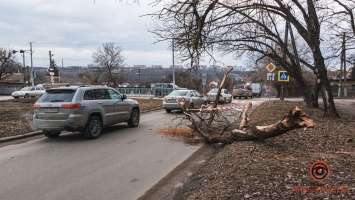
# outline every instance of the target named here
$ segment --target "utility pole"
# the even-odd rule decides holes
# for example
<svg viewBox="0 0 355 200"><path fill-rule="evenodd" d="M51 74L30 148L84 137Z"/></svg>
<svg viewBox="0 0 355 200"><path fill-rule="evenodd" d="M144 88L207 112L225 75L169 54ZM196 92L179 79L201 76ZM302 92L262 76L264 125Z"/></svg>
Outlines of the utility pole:
<svg viewBox="0 0 355 200"><path fill-rule="evenodd" d="M346 81L347 77L345 76L347 76L346 65L346 55L345 40L345 31L343 34L343 38L342 53L343 58L344 74L344 97L347 97L347 85Z"/></svg>
<svg viewBox="0 0 355 200"><path fill-rule="evenodd" d="M173 90L175 90L175 71L174 56L174 38L172 41L172 60L173 58L172 62L173 60L172 64L173 63L172 67L173 75Z"/></svg>
<svg viewBox="0 0 355 200"><path fill-rule="evenodd" d="M50 60L49 69L48 68L51 79L51 84L53 88L54 86L54 74L55 76L54 66L52 66L52 57L51 59L52 55L50 50L49 53L49 62Z"/></svg>
<svg viewBox="0 0 355 200"><path fill-rule="evenodd" d="M27 86L26 81L26 73L25 58L25 54L24 56L25 51L21 50L20 49L20 53L22 53L23 61L23 67L24 81L24 87Z"/></svg>
<svg viewBox="0 0 355 200"><path fill-rule="evenodd" d="M30 50L31 64L31 68L30 73L31 83L33 87L34 85L34 81L33 66L33 58L32 53L33 55L32 46L32 42L30 42Z"/></svg>
<svg viewBox="0 0 355 200"><path fill-rule="evenodd" d="M141 84L141 70L139 66L138 70L139 80L139 87Z"/></svg>
<svg viewBox="0 0 355 200"><path fill-rule="evenodd" d="M345 34L343 34L343 39L342 46L341 57L340 55L341 59L340 72L339 77L338 92L338 97L341 97L342 83L343 74L341 73L343 73L344 57L345 41Z"/></svg>

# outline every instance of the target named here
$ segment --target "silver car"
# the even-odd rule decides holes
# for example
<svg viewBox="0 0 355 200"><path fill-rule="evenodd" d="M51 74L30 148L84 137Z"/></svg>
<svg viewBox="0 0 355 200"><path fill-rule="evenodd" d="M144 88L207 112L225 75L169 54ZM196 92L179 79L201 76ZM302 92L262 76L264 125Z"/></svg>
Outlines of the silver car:
<svg viewBox="0 0 355 200"><path fill-rule="evenodd" d="M28 86L30 87L25 87L18 91L13 92L11 95L12 97L17 98L22 97L26 98L33 97L38 97L42 95L45 91L45 89L41 86Z"/></svg>
<svg viewBox="0 0 355 200"><path fill-rule="evenodd" d="M83 132L85 137L89 139L93 139L98 138L101 134L103 127L113 124L123 122L127 122L129 127L137 127L140 119L140 108L138 102L133 100L127 99L126 95L121 94L113 88L101 86L70 86L68 87L64 87L48 89L46 91L37 101L34 105L33 123L35 128L42 131L44 135L50 138L58 137L61 132L65 130L74 132L76 131Z"/></svg>
<svg viewBox="0 0 355 200"><path fill-rule="evenodd" d="M183 102L187 108L198 108L202 106L207 104L207 102L206 98L197 91L195 90L174 90L168 95L163 98L163 108L167 111L165 112L169 113L173 110L182 110L180 104L176 101Z"/></svg>

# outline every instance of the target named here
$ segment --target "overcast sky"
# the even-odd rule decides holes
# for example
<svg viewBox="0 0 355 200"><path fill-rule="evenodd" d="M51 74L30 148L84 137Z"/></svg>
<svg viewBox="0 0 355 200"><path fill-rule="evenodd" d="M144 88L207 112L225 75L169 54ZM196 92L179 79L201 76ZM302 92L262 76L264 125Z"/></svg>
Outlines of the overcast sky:
<svg viewBox="0 0 355 200"><path fill-rule="evenodd" d="M34 67L38 66L49 67L49 50L55 55L52 57L60 67L63 59L63 66L86 66L92 62L92 53L102 46L103 43L114 42L122 47L126 65L130 66L137 65L163 65L163 67L167 67L172 64L172 53L168 48L168 43L163 43L153 44L156 40L152 34L146 31L151 22L150 17L141 17L145 14L152 13L160 8L147 5L150 0L143 0L140 5L124 5L115 0L0 0L1 9L0 16L0 46L18 50L29 50L32 41ZM238 63L229 57L220 57L220 61L227 65L235 66ZM25 53L26 65L30 65L30 53ZM17 53L17 60L22 63L22 57ZM208 61L201 64L212 65ZM181 64L176 61L175 64Z"/></svg>

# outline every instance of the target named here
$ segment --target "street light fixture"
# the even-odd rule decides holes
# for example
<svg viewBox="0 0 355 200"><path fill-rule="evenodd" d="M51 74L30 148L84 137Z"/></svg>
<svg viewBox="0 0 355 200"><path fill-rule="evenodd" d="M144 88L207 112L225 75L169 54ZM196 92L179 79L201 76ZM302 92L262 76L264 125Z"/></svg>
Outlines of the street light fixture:
<svg viewBox="0 0 355 200"><path fill-rule="evenodd" d="M26 73L25 58L25 54L24 56L25 51L24 50L20 50L19 52L22 53L23 61L23 66L24 72L23 70L24 78L24 88L26 85ZM11 52L15 54L16 53L19 51L14 50ZM18 68L18 72L19 74L19 70Z"/></svg>
<svg viewBox="0 0 355 200"><path fill-rule="evenodd" d="M20 50L19 52L23 54L23 64L25 69L25 58L24 53L29 51L31 59L31 65L30 74L30 78L32 86L34 86L33 68L33 63L32 52L33 54L32 47L32 42L30 42L30 50ZM12 52L15 53L19 51L13 50Z"/></svg>

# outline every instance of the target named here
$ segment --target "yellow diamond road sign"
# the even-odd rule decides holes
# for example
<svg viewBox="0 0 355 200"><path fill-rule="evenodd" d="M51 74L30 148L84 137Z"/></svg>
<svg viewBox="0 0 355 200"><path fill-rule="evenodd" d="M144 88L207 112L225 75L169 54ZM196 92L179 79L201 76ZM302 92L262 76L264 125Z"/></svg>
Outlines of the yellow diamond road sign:
<svg viewBox="0 0 355 200"><path fill-rule="evenodd" d="M273 72L276 68L274 64L272 63L271 63L265 68L267 68L269 72Z"/></svg>

